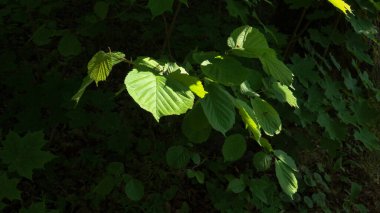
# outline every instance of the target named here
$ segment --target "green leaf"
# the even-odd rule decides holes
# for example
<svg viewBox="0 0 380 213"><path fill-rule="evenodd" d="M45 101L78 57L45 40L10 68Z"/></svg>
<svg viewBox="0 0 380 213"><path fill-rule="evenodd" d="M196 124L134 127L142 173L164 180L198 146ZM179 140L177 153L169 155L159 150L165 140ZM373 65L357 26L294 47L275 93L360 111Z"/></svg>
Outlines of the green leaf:
<svg viewBox="0 0 380 213"><path fill-rule="evenodd" d="M289 69L283 62L278 59L274 51L270 49L264 52L262 52L262 54L259 58L262 64L264 71L275 79L286 85L291 85L293 80L293 75L291 71Z"/></svg>
<svg viewBox="0 0 380 213"><path fill-rule="evenodd" d="M164 64L161 63L150 57L139 57L134 61L134 65L133 67L138 70L150 71L156 73L162 73L164 70Z"/></svg>
<svg viewBox="0 0 380 213"><path fill-rule="evenodd" d="M103 51L99 51L94 55L88 63L87 67L88 69L88 74L90 78L94 80L97 85L99 81L105 81L111 71L113 66L123 61L125 54L120 52L110 52L106 53Z"/></svg>
<svg viewBox="0 0 380 213"><path fill-rule="evenodd" d="M226 0L227 6L226 4L226 9L227 9L230 15L230 16L235 17L235 18L240 17L240 18L245 24L247 21L247 17L249 14L248 7L247 7L238 1L232 0Z"/></svg>
<svg viewBox="0 0 380 213"><path fill-rule="evenodd" d="M269 169L271 165L272 159L271 155L268 154L264 152L261 151L256 153L255 154L253 158L253 164L257 170L258 171L265 171Z"/></svg>
<svg viewBox="0 0 380 213"><path fill-rule="evenodd" d="M166 11L171 11L172 9L173 4L174 0L149 0L148 5L147 5L151 12L153 16L154 17L160 15Z"/></svg>
<svg viewBox="0 0 380 213"><path fill-rule="evenodd" d="M71 99L77 103L75 104L78 104L80 99L84 93L87 87L93 82L94 82L94 80L90 78L91 77L87 75L83 80L80 88L77 92Z"/></svg>
<svg viewBox="0 0 380 213"><path fill-rule="evenodd" d="M235 99L235 104L238 109L242 119L245 124L247 129L253 134L255 140L258 141L260 140L261 136L260 127L257 123L257 120L254 112L250 106L246 103L243 101L239 99Z"/></svg>
<svg viewBox="0 0 380 213"><path fill-rule="evenodd" d="M80 43L78 39L74 34L68 33L61 38L58 44L58 50L61 55L66 57L79 55L82 51L81 43Z"/></svg>
<svg viewBox="0 0 380 213"><path fill-rule="evenodd" d="M44 164L52 160L55 156L49 152L41 151L41 148L48 142L44 138L42 131L27 134L23 137L21 137L17 134L11 131L6 138L2 143L4 148L0 152L0 157L4 163L8 165L8 169L11 171L16 171L19 175L27 178L32 179L33 170L36 169L43 168Z"/></svg>
<svg viewBox="0 0 380 213"><path fill-rule="evenodd" d="M371 23L371 21L366 19L358 18L354 16L351 16L348 20L351 24L355 31L356 32L364 35L370 39L375 39L378 32L377 27Z"/></svg>
<svg viewBox="0 0 380 213"><path fill-rule="evenodd" d="M281 187L284 193L293 198L293 195L297 192L298 188L298 183L293 171L290 167L281 160L276 159L275 162L275 168L276 176Z"/></svg>
<svg viewBox="0 0 380 213"><path fill-rule="evenodd" d="M265 37L259 30L246 25L238 28L233 31L227 41L228 45L231 49L231 52L235 55L243 57L253 58L257 58L261 56L269 47Z"/></svg>
<svg viewBox="0 0 380 213"><path fill-rule="evenodd" d="M263 202L267 204L268 204L268 197L266 192L269 187L270 187L270 183L267 180L263 179L252 179L252 180L250 183L250 189L254 195L260 199Z"/></svg>
<svg viewBox="0 0 380 213"><path fill-rule="evenodd" d="M225 141L223 145L222 150L223 156L225 161L235 161L241 158L244 154L247 148L246 142L244 137L240 134L233 134L235 135L228 136Z"/></svg>
<svg viewBox="0 0 380 213"><path fill-rule="evenodd" d="M211 127L206 117L200 104L195 104L192 110L189 111L185 116L182 123L182 130L183 134L187 137L189 141L196 143L201 143L207 140L208 139L211 132Z"/></svg>
<svg viewBox="0 0 380 213"><path fill-rule="evenodd" d="M206 89L207 89L208 93L205 98L201 99L201 103L204 113L208 120L211 126L216 130L220 132L225 135L228 130L231 129L235 121L234 101L232 97L223 87L216 84L209 84Z"/></svg>
<svg viewBox="0 0 380 213"><path fill-rule="evenodd" d="M347 129L344 124L340 123L340 121L333 120L326 112L319 113L317 121L320 125L320 126L324 127L328 134L331 139L336 140L342 140L346 138L347 134Z"/></svg>
<svg viewBox="0 0 380 213"><path fill-rule="evenodd" d="M204 183L204 179L205 177L203 172L201 171L196 171L191 169L187 169L187 177L192 178L196 177L195 178L197 179L198 183L202 184Z"/></svg>
<svg viewBox="0 0 380 213"><path fill-rule="evenodd" d="M108 13L109 7L109 3L103 1L99 1L95 3L94 7L94 11L97 16L102 19L105 19Z"/></svg>
<svg viewBox="0 0 380 213"><path fill-rule="evenodd" d="M140 71L134 69L125 77L125 84L128 92L134 100L138 103L140 107L152 113L152 114L157 121L163 116L172 115L177 115L185 113L187 110L192 108L194 100L194 96L188 88L179 82L174 80L171 78L160 75L156 75L152 72Z"/></svg>
<svg viewBox="0 0 380 213"><path fill-rule="evenodd" d="M304 196L303 200L304 202L308 207L309 208L313 208L314 206L312 199L308 196Z"/></svg>
<svg viewBox="0 0 380 213"><path fill-rule="evenodd" d="M293 94L293 93L289 88L289 87L278 82L273 82L271 86L271 90L272 90L275 96L278 100L282 102L286 102L291 106L297 108L298 108L297 99Z"/></svg>
<svg viewBox="0 0 380 213"><path fill-rule="evenodd" d="M106 168L107 174L108 174L115 177L120 177L124 172L124 167L123 163L119 162L112 162L107 165L107 170Z"/></svg>
<svg viewBox="0 0 380 213"><path fill-rule="evenodd" d="M259 124L267 135L272 136L280 133L282 125L281 122L280 118L276 110L268 103L264 100L260 98L254 98L256 99L251 99L251 102L253 110L256 116L257 120Z"/></svg>
<svg viewBox="0 0 380 213"><path fill-rule="evenodd" d="M281 150L274 150L273 152L276 157L281 161L284 163L295 172L297 172L298 171L295 163L293 159L283 151Z"/></svg>
<svg viewBox="0 0 380 213"><path fill-rule="evenodd" d="M375 150L380 150L380 145L379 140L376 136L376 135L369 131L368 129L364 128L359 130L355 130L354 136L356 140L358 140L362 142L366 148L372 151Z"/></svg>
<svg viewBox="0 0 380 213"><path fill-rule="evenodd" d="M337 8L342 11L345 15L347 15L347 11L352 14L352 11L350 5L348 5L345 1L341 0L327 0Z"/></svg>
<svg viewBox="0 0 380 213"><path fill-rule="evenodd" d="M169 167L176 169L181 169L186 167L190 160L190 152L184 147L179 145L177 146L173 146L168 149L166 153L166 162L168 163Z"/></svg>
<svg viewBox="0 0 380 213"><path fill-rule="evenodd" d="M243 192L246 186L243 180L235 178L231 180L228 185L227 190L230 190L235 193L239 193Z"/></svg>
<svg viewBox="0 0 380 213"><path fill-rule="evenodd" d="M247 77L250 70L244 67L240 62L233 58L225 56L225 57L218 56L218 57L205 61L201 63L201 69L204 74L210 78L227 86L240 85Z"/></svg>
<svg viewBox="0 0 380 213"><path fill-rule="evenodd" d="M19 181L18 179L9 179L6 174L7 173L0 173L0 203L3 198L7 198L11 200L16 199L21 199L20 194L21 196L21 193L17 188Z"/></svg>
<svg viewBox="0 0 380 213"><path fill-rule="evenodd" d="M350 193L349 197L350 195L350 200L353 201L355 201L358 197L360 193L362 190L362 186L359 184L355 182L351 182L351 188Z"/></svg>
<svg viewBox="0 0 380 213"><path fill-rule="evenodd" d="M173 72L175 73L171 73L168 77L173 79L179 82L189 89L200 98L204 98L204 97L207 93L204 88L202 82L197 77L191 76L187 74L182 74L179 72Z"/></svg>
<svg viewBox="0 0 380 213"><path fill-rule="evenodd" d="M125 192L128 198L134 201L138 201L141 200L144 195L144 187L143 183L139 180L132 178L132 179L128 181L125 187Z"/></svg>
<svg viewBox="0 0 380 213"><path fill-rule="evenodd" d="M96 195L103 199L109 194L110 194L112 190L113 190L117 183L113 177L109 175L105 175L96 186L93 191Z"/></svg>
<svg viewBox="0 0 380 213"><path fill-rule="evenodd" d="M205 51L201 51L199 52L194 52L192 55L193 60L197 63L200 64L204 61L212 59L220 55L220 53L214 51L204 52Z"/></svg>
<svg viewBox="0 0 380 213"><path fill-rule="evenodd" d="M44 25L40 27L33 33L32 37L32 41L37 45L40 46L44 45L49 44L53 36L54 38L55 34L55 30L49 28L45 25Z"/></svg>

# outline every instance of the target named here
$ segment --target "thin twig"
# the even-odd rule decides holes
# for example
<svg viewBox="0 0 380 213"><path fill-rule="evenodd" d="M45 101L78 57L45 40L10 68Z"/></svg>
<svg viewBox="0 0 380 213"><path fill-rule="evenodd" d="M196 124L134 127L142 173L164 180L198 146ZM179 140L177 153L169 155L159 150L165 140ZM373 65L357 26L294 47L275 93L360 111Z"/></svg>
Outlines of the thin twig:
<svg viewBox="0 0 380 213"><path fill-rule="evenodd" d="M168 30L167 29L166 37L163 44L161 52L161 56L164 53L166 48L169 48L169 53L171 57L170 50L170 40L172 33L174 29L175 23L177 18L182 5L180 2L177 2L177 6L171 23ZM164 20L165 22L165 19Z"/></svg>
<svg viewBox="0 0 380 213"><path fill-rule="evenodd" d="M288 44L284 54L284 60L286 60L289 54L290 50L293 45L294 41L294 39L297 35L297 33L302 23L307 11L308 7L305 7L303 10L298 22L295 29L294 30L291 38Z"/></svg>

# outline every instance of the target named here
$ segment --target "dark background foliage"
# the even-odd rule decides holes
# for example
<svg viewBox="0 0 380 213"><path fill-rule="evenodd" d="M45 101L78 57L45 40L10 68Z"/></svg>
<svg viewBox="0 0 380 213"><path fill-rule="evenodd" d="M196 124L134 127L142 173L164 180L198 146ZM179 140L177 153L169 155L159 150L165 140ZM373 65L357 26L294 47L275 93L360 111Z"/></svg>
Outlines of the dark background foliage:
<svg viewBox="0 0 380 213"><path fill-rule="evenodd" d="M353 8L359 24L348 19L327 1L262 1L256 0L188 1L188 5L175 1L171 10L157 16L152 15L147 1L140 0L68 1L44 0L0 0L0 138L2 142L0 161L0 210L7 212L158 212L244 212L249 211L278 212L282 210L292 212L380 211L379 203L380 195L378 140L379 132L379 108L380 93L377 88L379 72L379 47L376 43L379 15L376 1L347 1ZM127 64L116 65L107 81L88 87L77 106L72 99L87 72L87 62L99 50L123 51L129 59L144 56L173 60L180 64L189 60L194 50L225 52L227 48L226 40L232 30L244 24L249 24L261 30L280 58L286 62L295 75L294 89L300 108L295 110L281 103L275 104L283 121L284 132L273 138L272 143L292 155L300 169L298 174L299 192L292 202L277 185L273 169L258 173L252 163L252 156L261 149L251 142L244 157L235 163L225 163L220 151L225 137L213 131L208 141L202 144L191 144L181 132L182 116L164 117L158 124L149 113L139 108L126 92L123 80L131 67ZM259 179L270 185L265 193L270 202L266 204L249 187L242 193L231 192L228 185L235 176L249 182ZM166 159L167 150L175 145L186 146L191 154L191 160L181 169L171 168ZM140 201L135 201L126 195L126 183L132 178L144 184L144 193ZM17 169L13 169L6 154L10 152L15 156L11 161L25 163L24 171L33 169L32 176L24 175ZM188 170L201 172L204 177L189 178ZM244 132L244 127L237 122L231 132ZM21 145L17 147L6 146L7 141ZM31 141L37 141L42 144L30 148Z"/></svg>

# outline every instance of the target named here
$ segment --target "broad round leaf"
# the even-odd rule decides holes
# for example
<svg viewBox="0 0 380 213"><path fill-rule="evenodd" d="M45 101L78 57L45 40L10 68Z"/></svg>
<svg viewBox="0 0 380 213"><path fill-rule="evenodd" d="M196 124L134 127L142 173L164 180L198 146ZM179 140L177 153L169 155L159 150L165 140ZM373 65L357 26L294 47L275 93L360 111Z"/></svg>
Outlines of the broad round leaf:
<svg viewBox="0 0 380 213"><path fill-rule="evenodd" d="M70 33L69 34L65 34L60 40L58 44L58 50L60 54L66 57L71 56L75 56L81 53L82 49L81 44L76 36Z"/></svg>
<svg viewBox="0 0 380 213"><path fill-rule="evenodd" d="M181 146L173 146L169 148L166 154L166 160L169 166L170 167L176 169L181 169L186 167L190 160L190 153L185 147Z"/></svg>
<svg viewBox="0 0 380 213"><path fill-rule="evenodd" d="M238 56L252 58L258 58L265 50L269 49L265 36L257 29L253 28L249 26L243 26L234 30L231 34L227 41L228 45L231 49L232 53Z"/></svg>
<svg viewBox="0 0 380 213"><path fill-rule="evenodd" d="M204 74L210 78L227 86L240 85L247 77L250 70L246 68L237 60L227 56L223 57L220 56L215 58L202 62L201 69Z"/></svg>
<svg viewBox="0 0 380 213"><path fill-rule="evenodd" d="M246 142L243 136L239 134L235 134L226 138L224 145L223 143L222 151L224 158L225 161L235 161L239 159L243 156L245 152L247 147Z"/></svg>
<svg viewBox="0 0 380 213"><path fill-rule="evenodd" d="M256 152L253 158L253 163L255 167L258 171L265 171L269 169L271 165L272 159L272 157L268 154L264 152Z"/></svg>
<svg viewBox="0 0 380 213"><path fill-rule="evenodd" d="M207 140L211 132L211 127L207 119L204 114L203 110L200 104L196 104L193 109L188 112L185 116L182 123L182 130L183 134L187 137L189 141L196 143L201 143Z"/></svg>
<svg viewBox="0 0 380 213"><path fill-rule="evenodd" d="M144 186L142 182L136 179L133 179L133 178L126 184L125 189L125 193L127 194L128 198L134 201L138 201L143 197L144 193Z"/></svg>
<svg viewBox="0 0 380 213"><path fill-rule="evenodd" d="M228 185L227 189L230 190L235 193L239 193L243 192L246 186L243 180L235 178L231 180Z"/></svg>
<svg viewBox="0 0 380 213"><path fill-rule="evenodd" d="M258 122L264 131L267 135L272 136L280 133L282 124L279 116L276 110L268 103L264 100L260 98L254 98L256 99L251 100L252 106L256 116Z"/></svg>
<svg viewBox="0 0 380 213"><path fill-rule="evenodd" d="M208 94L200 101L205 115L207 118L211 126L216 130L224 134L232 127L235 121L234 101L231 95L221 86L215 84L211 84L206 87Z"/></svg>
<svg viewBox="0 0 380 213"><path fill-rule="evenodd" d="M156 75L151 72L139 71L134 69L126 75L125 84L128 92L134 100L138 103L140 107L152 113L157 122L161 117L169 115L177 115L185 113L187 110L192 108L194 99L193 93L185 86L179 82L161 75Z"/></svg>
<svg viewBox="0 0 380 213"><path fill-rule="evenodd" d="M105 19L108 13L109 7L109 3L103 1L99 1L95 3L94 7L94 11L97 16L102 19Z"/></svg>

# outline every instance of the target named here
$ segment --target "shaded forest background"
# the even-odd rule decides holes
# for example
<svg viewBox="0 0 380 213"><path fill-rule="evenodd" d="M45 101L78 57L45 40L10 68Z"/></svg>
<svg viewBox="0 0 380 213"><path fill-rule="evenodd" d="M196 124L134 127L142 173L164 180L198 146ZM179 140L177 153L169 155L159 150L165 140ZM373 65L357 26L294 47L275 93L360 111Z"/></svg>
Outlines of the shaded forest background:
<svg viewBox="0 0 380 213"><path fill-rule="evenodd" d="M345 1L352 6L355 16L350 19L327 1L272 0L176 1L162 12L158 12L144 0L65 1L47 0L0 0L0 209L4 212L278 212L380 212L380 145L378 139L380 135L380 89L380 51L378 41L379 12L380 2L357 0ZM224 162L221 152L224 136L214 130L207 141L201 144L192 143L183 135L181 127L183 116L163 117L158 124L152 116L137 105L125 90L124 79L131 67L125 63L115 66L107 81L89 86L77 104L72 98L79 88L87 72L87 63L98 50L123 51L131 60L141 55L175 61L180 65L190 61L194 51L227 51L226 41L233 29L246 24L259 28L280 57L294 73L294 92L300 108L296 109L277 102L276 107L282 119L284 131L270 142L291 155L299 167L299 189L294 201L282 193L275 176L274 169L258 171L251 159L261 148L251 142L243 159L233 163ZM166 152L173 146L183 146L193 154L183 168L177 169L168 165ZM236 177L247 182L245 190L238 193L231 191L230 181ZM131 180L138 181L131 196L126 194L126 189ZM256 192L254 182L268 184L264 191ZM237 122L232 131L239 132L244 130L244 126ZM268 89L263 84L257 91Z"/></svg>

